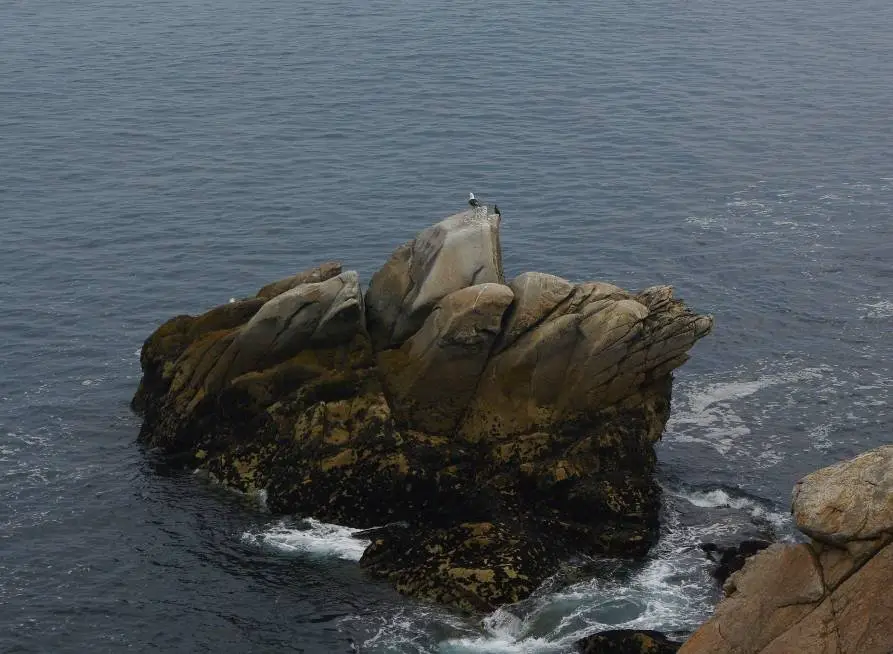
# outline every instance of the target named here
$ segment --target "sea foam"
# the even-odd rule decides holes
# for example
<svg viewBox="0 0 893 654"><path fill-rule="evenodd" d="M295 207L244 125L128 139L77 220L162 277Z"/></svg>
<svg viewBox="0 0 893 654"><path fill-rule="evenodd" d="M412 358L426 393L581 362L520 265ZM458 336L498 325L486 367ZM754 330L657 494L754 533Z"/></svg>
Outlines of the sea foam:
<svg viewBox="0 0 893 654"><path fill-rule="evenodd" d="M305 554L334 557L346 560L359 561L364 551L371 541L354 536L362 530L322 522L312 518L308 518L296 523L284 519L256 533L248 532L243 533L241 538L244 542L290 554Z"/></svg>

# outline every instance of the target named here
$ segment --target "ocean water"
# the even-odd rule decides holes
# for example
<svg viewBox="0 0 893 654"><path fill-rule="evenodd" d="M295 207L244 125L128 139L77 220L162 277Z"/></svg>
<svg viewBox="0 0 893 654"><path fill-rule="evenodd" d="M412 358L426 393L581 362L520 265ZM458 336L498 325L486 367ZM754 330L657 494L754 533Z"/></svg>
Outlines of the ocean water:
<svg viewBox="0 0 893 654"><path fill-rule="evenodd" d="M764 533L792 539L788 497L797 477L891 440L890 390L893 385L893 57L889 46L893 4L883 0L799 3L763 0L403 1L207 0L3 0L0 11L0 652L178 652L561 653L586 632L625 625L686 634L709 614L718 596L698 542ZM358 569L363 542L347 527L314 522L311 516L270 516L260 498L235 496L139 448L128 402L139 380L138 347L159 323L178 312L198 312L326 259L339 259L367 280L394 248L437 219L462 208L469 190L501 206L506 273L541 270L578 280L605 280L633 289L669 282L694 308L715 314L716 326L675 379L673 415L659 450L664 516L662 538L649 558L636 566L601 560L546 583L531 599L478 620L404 598Z"/></svg>

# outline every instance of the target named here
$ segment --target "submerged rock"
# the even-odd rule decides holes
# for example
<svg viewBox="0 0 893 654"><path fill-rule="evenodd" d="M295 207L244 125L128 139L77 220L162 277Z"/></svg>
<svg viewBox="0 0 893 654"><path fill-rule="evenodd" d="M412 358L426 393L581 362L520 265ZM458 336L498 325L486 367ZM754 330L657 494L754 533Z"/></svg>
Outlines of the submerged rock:
<svg viewBox="0 0 893 654"><path fill-rule="evenodd" d="M718 564L711 574L722 586L730 575L742 568L749 557L770 546L771 542L761 539L747 539L735 545L726 545L714 543L701 543L701 548L713 562Z"/></svg>
<svg viewBox="0 0 893 654"><path fill-rule="evenodd" d="M263 287L256 297L218 307L198 317L177 316L148 338L142 352L143 380L132 405L144 414L141 441L184 456L225 485L244 491L264 490L272 512L300 514L364 529L372 541L360 564L372 573L389 579L403 592L470 610L485 610L526 597L567 558L577 554L642 555L656 539L659 501L653 445L660 437L669 414L671 371L686 360L689 348L712 328L712 318L691 313L664 285L634 295L604 282L577 284L543 273L526 273L505 284L499 246L499 217L478 209L447 218L396 251L362 296L357 275L332 262Z"/></svg>
<svg viewBox="0 0 893 654"><path fill-rule="evenodd" d="M661 632L645 630L610 630L591 635L576 642L576 648L582 654L673 654L679 650L680 643L667 639Z"/></svg>
<svg viewBox="0 0 893 654"><path fill-rule="evenodd" d="M726 598L719 604L714 615L681 648L679 654L810 654L824 652L836 654L889 654L893 649L893 598L888 590L893 584L893 446L884 446L845 462L814 472L798 482L793 495L793 511L798 527L813 538L810 543L773 545L747 560L743 569L730 576L725 586Z"/></svg>

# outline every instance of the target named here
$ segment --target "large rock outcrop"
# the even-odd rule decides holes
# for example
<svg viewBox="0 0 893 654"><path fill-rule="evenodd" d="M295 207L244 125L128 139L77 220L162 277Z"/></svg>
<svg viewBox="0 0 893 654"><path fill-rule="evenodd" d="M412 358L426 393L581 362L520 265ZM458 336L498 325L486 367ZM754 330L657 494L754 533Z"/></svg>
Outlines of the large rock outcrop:
<svg viewBox="0 0 893 654"><path fill-rule="evenodd" d="M884 446L842 463L814 472L797 483L793 495L793 514L799 530L813 538L810 543L774 545L749 559L742 570L731 576L725 586L727 597L719 604L714 615L681 648L679 654L889 654L893 651L893 550L893 446Z"/></svg>
<svg viewBox="0 0 893 654"><path fill-rule="evenodd" d="M357 275L332 262L263 287L256 297L218 307L198 317L178 316L165 323L146 341L142 353L143 379L132 406L143 413L142 442L185 457L221 482L242 491L265 491L272 512L309 514L322 520L375 529L361 564L372 573L390 579L402 592L472 610L486 610L527 596L566 558L579 554L642 555L656 538L659 502L653 445L660 437L669 414L671 371L685 361L692 345L712 328L712 318L691 313L664 285L635 294L601 282L577 284L543 273L526 273L505 284L499 244L499 217L482 208L448 217L399 249L374 277L364 298Z"/></svg>

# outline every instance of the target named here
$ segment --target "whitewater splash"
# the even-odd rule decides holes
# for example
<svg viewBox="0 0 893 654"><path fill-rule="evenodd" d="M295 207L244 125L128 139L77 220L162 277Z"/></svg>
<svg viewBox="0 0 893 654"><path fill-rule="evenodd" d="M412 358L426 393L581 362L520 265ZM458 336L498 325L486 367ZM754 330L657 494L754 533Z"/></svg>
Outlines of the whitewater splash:
<svg viewBox="0 0 893 654"><path fill-rule="evenodd" d="M717 529L724 529L723 525L686 526L681 522L675 499L671 498L664 513L661 538L644 563L633 565L617 559L594 562L595 576L555 591L547 592L548 584L530 599L515 606L497 610L483 621L484 635L448 640L440 644L439 652L469 653L554 654L573 651L573 645L579 639L596 632L614 629L654 629L679 636L696 628L711 611L717 595L716 583L709 576L710 567L698 545L714 536Z"/></svg>
<svg viewBox="0 0 893 654"><path fill-rule="evenodd" d="M866 303L862 308L864 312L863 319L878 319L893 318L893 301L885 299L870 303Z"/></svg>
<svg viewBox="0 0 893 654"><path fill-rule="evenodd" d="M744 513L757 524L764 523L772 527L776 535L790 530L791 524L790 514L774 509L769 502L725 489L697 490L672 490L664 488L664 492L671 494L688 502L695 507L707 509L733 509Z"/></svg>
<svg viewBox="0 0 893 654"><path fill-rule="evenodd" d="M360 652L371 654L398 652L402 654L564 654L573 652L577 640L592 633L612 629L656 629L681 638L699 625L711 612L719 593L718 585L710 576L711 564L698 546L738 528L725 522L687 525L682 512L692 512L692 503L671 493L666 496L660 539L645 561L635 564L615 559L584 561L546 581L531 597L517 604L500 608L479 621L459 617L439 607L417 604L410 600L403 606L375 610L343 619L338 628L356 640ZM743 511L745 522L750 514Z"/></svg>
<svg viewBox="0 0 893 654"><path fill-rule="evenodd" d="M788 439L777 431L784 421L778 418L798 406L800 394L829 398L826 406L833 407L830 401L836 397L846 382L840 378L840 371L828 365L801 367L795 362L787 362L788 369L780 371L755 371L750 379L738 379L707 384L680 384L675 394L673 410L663 438L665 444L688 443L707 445L722 455L744 457L759 468L771 467L783 460ZM835 416L829 414L826 419L811 428L813 437L809 442L813 449L824 452L831 448L830 435L835 429ZM749 413L747 418L742 417L745 410ZM743 373L737 370L734 375L739 376ZM765 425L773 425L770 432ZM756 438L752 432L759 430Z"/></svg>
<svg viewBox="0 0 893 654"><path fill-rule="evenodd" d="M282 520L258 533L246 532L240 537L243 542L289 554L304 554L333 557L358 562L371 541L355 536L363 530L325 523L308 517L296 524L292 521Z"/></svg>

